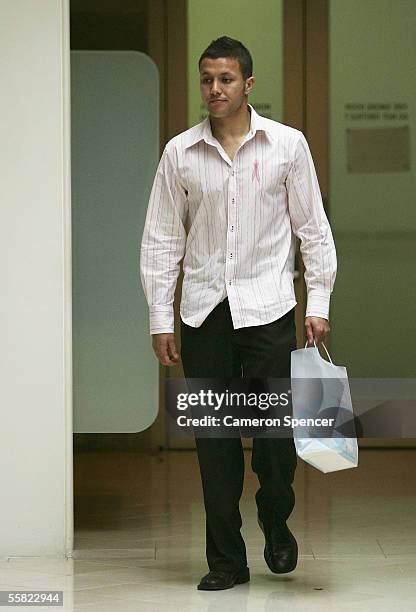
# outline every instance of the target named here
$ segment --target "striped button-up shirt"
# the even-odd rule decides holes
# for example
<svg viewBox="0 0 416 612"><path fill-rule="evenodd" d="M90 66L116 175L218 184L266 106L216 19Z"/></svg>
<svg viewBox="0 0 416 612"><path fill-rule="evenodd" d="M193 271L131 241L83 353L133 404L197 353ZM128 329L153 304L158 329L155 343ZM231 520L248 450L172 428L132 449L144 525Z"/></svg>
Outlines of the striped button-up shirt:
<svg viewBox="0 0 416 612"><path fill-rule="evenodd" d="M336 253L332 233L324 209L317 177L309 147L302 131L261 116L249 105L251 115L250 128L232 160L218 141L213 137L209 118L174 137L166 145L158 166L151 191L141 245L140 276L149 307L150 321L150 334L174 332L174 294L182 258L184 272L180 310L181 319L189 326L199 327L216 305L228 296L234 329L265 324L281 317L296 305L293 281L296 237L300 238L300 248L304 264L307 293L306 316L329 318L329 302L336 274Z"/></svg>

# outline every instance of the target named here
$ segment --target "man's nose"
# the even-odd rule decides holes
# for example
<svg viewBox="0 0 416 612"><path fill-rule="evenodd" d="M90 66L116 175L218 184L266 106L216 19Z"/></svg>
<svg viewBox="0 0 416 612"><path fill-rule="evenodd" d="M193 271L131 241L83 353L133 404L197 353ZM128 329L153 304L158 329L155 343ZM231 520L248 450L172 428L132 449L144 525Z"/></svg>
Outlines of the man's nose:
<svg viewBox="0 0 416 612"><path fill-rule="evenodd" d="M215 79L212 81L211 90L211 95L220 93L221 89L220 86L220 82Z"/></svg>

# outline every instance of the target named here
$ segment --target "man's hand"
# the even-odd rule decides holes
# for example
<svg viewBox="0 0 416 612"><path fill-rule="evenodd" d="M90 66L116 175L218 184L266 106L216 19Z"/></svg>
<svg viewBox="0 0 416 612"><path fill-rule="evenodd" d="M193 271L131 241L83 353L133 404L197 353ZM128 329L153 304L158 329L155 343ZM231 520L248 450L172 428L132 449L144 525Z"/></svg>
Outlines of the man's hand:
<svg viewBox="0 0 416 612"><path fill-rule="evenodd" d="M169 366L175 366L179 361L180 357L176 347L175 338L174 333L161 333L152 335L152 344L154 352L162 365Z"/></svg>
<svg viewBox="0 0 416 612"><path fill-rule="evenodd" d="M326 335L330 332L330 328L328 320L324 318L310 316L305 318L305 325L308 342L308 344L313 344L314 341L317 344L323 340Z"/></svg>

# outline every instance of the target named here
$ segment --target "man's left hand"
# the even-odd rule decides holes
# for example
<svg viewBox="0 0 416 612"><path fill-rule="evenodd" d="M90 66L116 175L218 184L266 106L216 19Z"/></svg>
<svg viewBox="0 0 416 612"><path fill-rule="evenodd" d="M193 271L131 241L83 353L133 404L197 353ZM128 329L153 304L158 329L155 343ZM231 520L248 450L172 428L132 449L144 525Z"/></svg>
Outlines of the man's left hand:
<svg viewBox="0 0 416 612"><path fill-rule="evenodd" d="M330 331L330 328L328 320L324 318L310 316L305 318L305 325L308 342L308 344L313 344L314 341L317 344L322 341L325 337Z"/></svg>

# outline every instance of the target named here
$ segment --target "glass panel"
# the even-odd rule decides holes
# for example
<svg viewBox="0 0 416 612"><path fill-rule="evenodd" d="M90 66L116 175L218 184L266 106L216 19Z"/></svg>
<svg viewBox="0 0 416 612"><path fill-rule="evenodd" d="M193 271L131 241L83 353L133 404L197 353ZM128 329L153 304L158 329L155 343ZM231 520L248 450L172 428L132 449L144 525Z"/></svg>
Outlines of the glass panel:
<svg viewBox="0 0 416 612"><path fill-rule="evenodd" d="M256 78L253 90L249 97L249 101L260 114L279 121L282 121L283 97L283 59L282 0L265 0L261 2L261 8L254 2L247 0L211 0L208 4L203 0L188 0L188 110L189 126L195 125L208 115L200 101L198 61L201 54L211 41L223 35L238 39L247 47L253 57L253 73Z"/></svg>
<svg viewBox="0 0 416 612"><path fill-rule="evenodd" d="M72 51L71 56L72 155L73 319L74 432L139 432L149 427L156 417L158 409L158 364L151 349L148 321L148 310L139 278L139 248L151 186L159 156L159 80L156 67L150 58L140 52Z"/></svg>
<svg viewBox="0 0 416 612"><path fill-rule="evenodd" d="M330 0L330 157L330 214L339 260L338 274L331 302L331 345L334 357L338 363L348 364L349 375L357 377L412 377L416 375L415 347L416 343L416 326L414 320L416 293L415 257L416 253L416 177L414 163L414 138L412 134L412 122L416 109L416 72L414 68L416 53L416 4L411 0L380 0L373 2Z"/></svg>

